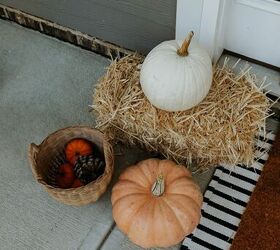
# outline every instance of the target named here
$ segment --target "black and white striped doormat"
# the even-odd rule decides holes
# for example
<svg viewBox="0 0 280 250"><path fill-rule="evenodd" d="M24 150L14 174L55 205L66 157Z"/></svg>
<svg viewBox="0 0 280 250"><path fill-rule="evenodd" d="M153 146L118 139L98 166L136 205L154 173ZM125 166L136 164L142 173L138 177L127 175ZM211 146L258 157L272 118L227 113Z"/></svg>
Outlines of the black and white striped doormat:
<svg viewBox="0 0 280 250"><path fill-rule="evenodd" d="M261 136L258 139L257 144L258 148L257 153L257 159L251 168L240 165L230 168L226 165L217 167L204 195L204 200L202 208L202 216L199 224L192 234L186 237L181 246L181 250L202 250L207 249L216 250L224 250L229 249L231 245L241 219L242 215L259 178L265 163L268 157L267 151L269 150L273 142L275 135L270 132L266 134L266 139Z"/></svg>

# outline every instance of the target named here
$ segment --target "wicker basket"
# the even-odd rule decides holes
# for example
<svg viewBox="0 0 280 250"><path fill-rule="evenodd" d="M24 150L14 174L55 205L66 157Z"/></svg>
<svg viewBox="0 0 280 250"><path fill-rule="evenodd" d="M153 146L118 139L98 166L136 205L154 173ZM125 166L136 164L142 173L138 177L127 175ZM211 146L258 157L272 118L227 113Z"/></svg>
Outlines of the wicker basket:
<svg viewBox="0 0 280 250"><path fill-rule="evenodd" d="M97 130L89 127L78 126L76 127L70 127L59 130L49 135L39 146L32 143L29 149L29 158L33 175L38 182L43 185L46 190L52 197L58 201L68 205L77 205L75 206L83 205L95 202L105 192L108 185L110 183L114 167L114 159L113 150L106 137L104 134ZM77 188L71 188L67 189L57 188L50 185L51 181L49 176L49 172L52 166L53 159L62 154L65 146L67 142L75 138L83 138L93 142L104 155L106 166L103 174L96 180L84 186Z"/></svg>

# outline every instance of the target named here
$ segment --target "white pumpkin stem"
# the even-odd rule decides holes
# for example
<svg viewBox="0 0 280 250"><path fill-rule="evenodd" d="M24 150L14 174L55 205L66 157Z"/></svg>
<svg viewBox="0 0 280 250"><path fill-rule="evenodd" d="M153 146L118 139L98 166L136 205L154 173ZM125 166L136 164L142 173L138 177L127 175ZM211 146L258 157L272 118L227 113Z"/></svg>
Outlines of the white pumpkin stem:
<svg viewBox="0 0 280 250"><path fill-rule="evenodd" d="M184 41L181 47L177 50L177 54L180 56L188 56L189 52L188 54L188 49L191 42L193 35L194 37L194 33L192 30L188 35L188 36Z"/></svg>
<svg viewBox="0 0 280 250"><path fill-rule="evenodd" d="M151 191L153 195L159 197L157 196L161 196L164 192L165 186L163 175L162 174L158 176L155 182L152 187Z"/></svg>

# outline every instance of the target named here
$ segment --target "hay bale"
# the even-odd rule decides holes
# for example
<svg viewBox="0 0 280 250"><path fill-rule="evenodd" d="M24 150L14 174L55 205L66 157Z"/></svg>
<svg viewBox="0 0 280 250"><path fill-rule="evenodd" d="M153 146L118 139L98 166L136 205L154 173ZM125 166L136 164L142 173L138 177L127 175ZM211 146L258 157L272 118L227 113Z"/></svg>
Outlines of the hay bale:
<svg viewBox="0 0 280 250"><path fill-rule="evenodd" d="M108 134L114 140L123 142L127 144L136 144L153 151L158 151L166 157L187 165L194 163L198 164L201 169L221 163L232 164L242 164L251 165L255 157L255 135L264 128L265 122L271 103L261 89L256 86L256 78L249 74L249 69L236 76L226 65L226 61L223 67L215 68L212 86L208 95L197 107L181 112L167 112L156 108L146 99L139 82L139 72L143 58L135 54L126 57L112 63L107 72L99 81L93 96L93 112L96 116L97 127Z"/></svg>

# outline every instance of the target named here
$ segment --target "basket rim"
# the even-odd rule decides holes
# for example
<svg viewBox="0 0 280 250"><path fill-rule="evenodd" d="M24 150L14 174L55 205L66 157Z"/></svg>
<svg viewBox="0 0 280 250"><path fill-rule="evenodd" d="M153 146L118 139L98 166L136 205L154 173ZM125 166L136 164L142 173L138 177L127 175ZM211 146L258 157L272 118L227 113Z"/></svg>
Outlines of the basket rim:
<svg viewBox="0 0 280 250"><path fill-rule="evenodd" d="M105 166L104 173L95 180L83 186L75 188L69 188L63 189L65 188L54 187L48 184L43 180L41 176L38 179L34 176L37 181L47 189L54 191L57 193L72 193L76 191L80 193L82 189L83 190L87 191L92 190L93 187L98 185L103 182L109 177L109 182L114 171L109 170L114 168L114 161L113 157L110 163L111 164L107 164L106 159L109 157L106 157L107 152L104 149L104 156L106 165ZM108 148L112 151L113 155L114 154L112 145L110 144L109 139L107 135L96 128L84 125L78 125L74 126L70 126L63 128L57 130L51 133L45 138L42 141L39 145L35 144L38 149L38 152L40 152L40 147L50 138L63 131L71 129L87 129L92 130L99 133L102 136L103 140L103 149ZM33 166L33 169L35 169L35 166ZM30 164L33 165L33 163ZM109 174L110 176L107 175Z"/></svg>
<svg viewBox="0 0 280 250"><path fill-rule="evenodd" d="M66 130L73 129L84 129L82 128L94 130L98 132L102 135L104 136L106 134L104 133L100 130L94 127L92 127L84 125L76 125L74 126L70 126L62 128L59 129L51 133L46 137L42 141L38 146L39 147L50 137L54 136L54 135Z"/></svg>

